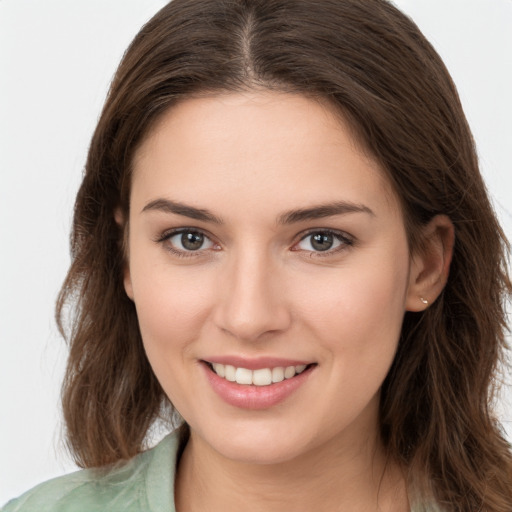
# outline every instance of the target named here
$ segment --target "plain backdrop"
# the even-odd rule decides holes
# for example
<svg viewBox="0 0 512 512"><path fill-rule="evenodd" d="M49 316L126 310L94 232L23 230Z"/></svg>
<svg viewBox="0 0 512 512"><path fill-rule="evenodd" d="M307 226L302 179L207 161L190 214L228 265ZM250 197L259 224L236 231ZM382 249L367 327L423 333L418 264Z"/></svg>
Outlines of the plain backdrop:
<svg viewBox="0 0 512 512"><path fill-rule="evenodd" d="M143 23L165 4L163 0L0 0L0 379L0 504L37 483L75 468L63 449L59 405L59 389L66 357L66 346L57 333L53 318L54 301L68 266L68 239L73 201L80 179L90 139L111 78L124 50ZM456 83L477 143L483 172L496 209L508 235L512 236L512 39L512 0L397 0L396 4L413 18L443 57ZM506 405L512 392L506 387L499 412L510 435L512 415Z"/></svg>

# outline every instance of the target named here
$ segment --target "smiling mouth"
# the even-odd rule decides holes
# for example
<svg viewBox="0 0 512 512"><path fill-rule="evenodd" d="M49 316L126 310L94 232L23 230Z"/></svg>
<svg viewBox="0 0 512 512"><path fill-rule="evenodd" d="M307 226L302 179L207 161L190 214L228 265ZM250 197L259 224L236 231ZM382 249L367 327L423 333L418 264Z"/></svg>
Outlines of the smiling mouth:
<svg viewBox="0 0 512 512"><path fill-rule="evenodd" d="M237 367L230 365L226 365L219 363L212 363L204 361L211 370L218 376L230 382L235 382L242 385L267 386L293 378L314 366L314 364L280 367L264 368L253 370L241 367Z"/></svg>

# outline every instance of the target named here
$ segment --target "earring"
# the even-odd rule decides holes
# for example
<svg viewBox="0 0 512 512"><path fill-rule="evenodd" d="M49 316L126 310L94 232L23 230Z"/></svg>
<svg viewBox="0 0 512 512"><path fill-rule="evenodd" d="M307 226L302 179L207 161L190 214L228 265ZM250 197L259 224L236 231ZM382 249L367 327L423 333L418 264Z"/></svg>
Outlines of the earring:
<svg viewBox="0 0 512 512"><path fill-rule="evenodd" d="M426 305L430 304L428 303L430 302L426 299L422 297L420 297L421 302Z"/></svg>

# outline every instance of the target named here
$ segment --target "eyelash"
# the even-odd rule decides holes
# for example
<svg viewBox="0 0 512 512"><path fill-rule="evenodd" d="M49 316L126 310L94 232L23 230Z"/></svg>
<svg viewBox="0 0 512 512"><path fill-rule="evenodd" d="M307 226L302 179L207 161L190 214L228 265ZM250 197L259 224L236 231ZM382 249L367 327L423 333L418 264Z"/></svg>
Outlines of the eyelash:
<svg viewBox="0 0 512 512"><path fill-rule="evenodd" d="M341 244L333 249L328 249L324 251L304 251L310 253L310 257L327 257L340 252L346 250L354 245L355 241L353 237L345 232L329 229L314 229L302 234L297 242L294 243L291 250L298 252L302 249L295 249L296 246L308 238L318 234L331 236ZM161 234L154 242L163 244L175 236L187 233L200 235L213 244L217 245L207 233L200 229L194 228L180 228L167 231ZM208 249L199 249L196 251L189 251L177 249L168 243L165 247L167 251L180 258L188 258L197 256Z"/></svg>
<svg viewBox="0 0 512 512"><path fill-rule="evenodd" d="M355 240L352 236L344 232L330 229L313 229L305 233L300 237L299 241L294 244L294 247L308 238L318 234L331 236L341 244L333 249L328 249L324 251L309 251L312 258L313 257L328 257L354 246ZM291 249L295 251L300 251L300 249Z"/></svg>
<svg viewBox="0 0 512 512"><path fill-rule="evenodd" d="M187 258L194 257L204 252L206 249L199 249L196 251L189 251L177 249L170 244L165 244L167 242L172 238L177 235L188 233L191 234L195 234L203 236L205 240L209 240L212 244L216 245L210 236L202 230L195 228L180 228L166 231L159 236L154 242L160 243L165 245L165 249L171 253L175 256L182 258Z"/></svg>

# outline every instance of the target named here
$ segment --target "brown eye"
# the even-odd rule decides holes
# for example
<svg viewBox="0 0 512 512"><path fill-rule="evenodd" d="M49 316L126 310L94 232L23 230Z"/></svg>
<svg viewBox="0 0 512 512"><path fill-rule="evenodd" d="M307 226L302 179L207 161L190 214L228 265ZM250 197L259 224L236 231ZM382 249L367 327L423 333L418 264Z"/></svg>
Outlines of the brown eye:
<svg viewBox="0 0 512 512"><path fill-rule="evenodd" d="M313 248L318 251L324 251L328 250L332 248L334 242L334 238L332 234L328 233L318 233L310 236L310 243Z"/></svg>
<svg viewBox="0 0 512 512"><path fill-rule="evenodd" d="M214 244L206 235L199 231L191 230L181 230L166 237L167 242L171 245L173 249L179 252L195 252L212 248Z"/></svg>
<svg viewBox="0 0 512 512"><path fill-rule="evenodd" d="M181 233L181 245L187 250L193 251L201 249L204 242L204 235L197 233Z"/></svg>
<svg viewBox="0 0 512 512"><path fill-rule="evenodd" d="M315 253L322 252L335 252L346 247L353 245L353 239L344 233L326 230L328 231L319 231L311 232L302 238L296 246L297 250L306 251Z"/></svg>

